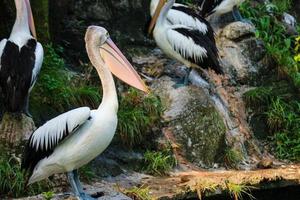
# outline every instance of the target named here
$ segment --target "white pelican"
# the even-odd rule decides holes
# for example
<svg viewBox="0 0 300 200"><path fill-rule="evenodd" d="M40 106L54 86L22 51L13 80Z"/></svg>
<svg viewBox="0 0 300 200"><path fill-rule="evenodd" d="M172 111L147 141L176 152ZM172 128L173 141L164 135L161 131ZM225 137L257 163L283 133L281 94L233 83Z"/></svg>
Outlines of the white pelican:
<svg viewBox="0 0 300 200"><path fill-rule="evenodd" d="M154 38L157 44L163 51L166 54L170 57L175 59L179 61L191 69L191 67L200 67L205 69L209 68L213 69L216 73L221 74L223 73L219 63L218 57L218 51L214 40L210 39L208 35L200 31L196 28L191 27L180 24L173 25L169 23L167 18L169 10L170 10L175 2L175 0L168 0L167 3L163 0L160 0L159 6L157 8L150 24L149 31L150 33L154 27L153 34ZM189 74L188 72L184 80L183 85L187 85Z"/></svg>
<svg viewBox="0 0 300 200"><path fill-rule="evenodd" d="M198 0L198 4L200 8L200 13L201 11L202 16L207 17L213 15L221 16L220 15L230 12L231 10L233 15L233 16L236 21L245 21L242 17L238 9L238 7L241 3L245 1L246 0Z"/></svg>
<svg viewBox="0 0 300 200"><path fill-rule="evenodd" d="M108 33L105 28L94 26L90 26L87 30L85 37L86 48L89 58L99 75L102 83L103 93L103 98L98 110L91 110L87 107L83 107L69 111L49 121L35 131L31 136L28 142L22 163L22 167L28 170L31 174L28 185L46 178L54 174L67 172L68 178L75 195L81 199L90 199L92 198L83 192L78 176L77 169L88 163L104 151L111 142L116 130L117 124L118 98L112 73L125 82L143 91L148 92L146 86L129 62L113 42L110 38Z"/></svg>
<svg viewBox="0 0 300 200"><path fill-rule="evenodd" d="M9 38L7 39L3 39L0 43L0 91L2 88L2 94L3 104L6 112L23 112L30 116L28 109L29 94L33 87L36 81L42 65L44 52L41 44L36 41L36 34L33 17L29 0L15 0L16 10L16 20Z"/></svg>
<svg viewBox="0 0 300 200"><path fill-rule="evenodd" d="M200 15L195 12L195 10L185 5L177 3L174 3L174 4L167 14L167 19L168 23L172 25L179 24L185 25L197 29L204 34L206 34L210 39L214 41L215 40L214 36L214 32L213 29L207 20ZM150 13L152 18L153 17L156 9L164 3L164 1L156 0L151 0L150 9Z"/></svg>

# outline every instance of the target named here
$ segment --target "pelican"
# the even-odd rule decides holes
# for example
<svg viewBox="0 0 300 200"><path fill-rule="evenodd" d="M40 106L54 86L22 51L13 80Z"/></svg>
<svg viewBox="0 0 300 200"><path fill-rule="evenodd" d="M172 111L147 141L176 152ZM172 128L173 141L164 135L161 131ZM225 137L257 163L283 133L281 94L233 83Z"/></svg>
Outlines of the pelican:
<svg viewBox="0 0 300 200"><path fill-rule="evenodd" d="M65 113L47 122L33 133L28 142L22 163L22 168L26 169L31 175L27 184L31 184L46 178L54 174L66 172L70 183L74 193L79 199L93 199L90 196L84 193L79 180L77 169L88 163L104 151L111 142L116 130L117 124L118 98L112 73L120 79L132 86L142 91L149 92L146 86L132 66L111 39L106 29L96 26L90 26L87 30L85 37L86 49L90 60L97 71L102 83L103 93L103 98L101 103L97 110L92 110L87 107L78 108Z"/></svg>
<svg viewBox="0 0 300 200"><path fill-rule="evenodd" d="M157 44L162 50L168 56L177 60L185 65L190 69L194 67L201 67L205 69L210 68L214 70L217 74L222 74L223 72L219 63L218 58L218 51L214 40L211 40L209 36L198 30L198 29L181 24L175 24L173 25L168 22L168 13L172 7L176 0L168 0L167 3L163 0L160 0L159 6L157 8L150 24L149 33L153 30L153 36ZM187 74L184 79L183 84L178 84L178 86L185 85L188 83L188 79L190 70Z"/></svg>
<svg viewBox="0 0 300 200"><path fill-rule="evenodd" d="M205 17L212 16L210 15L220 16L231 11L232 11L233 16L236 21L245 21L242 17L238 9L238 6L246 0L198 0L198 4L200 8L201 15Z"/></svg>
<svg viewBox="0 0 300 200"><path fill-rule="evenodd" d="M28 108L29 99L29 95L36 81L42 65L44 53L42 45L36 40L36 34L34 22L29 0L15 0L16 10L16 20L9 38L1 40L0 45L0 91L2 91L3 104L6 112L20 113L22 112L30 116Z"/></svg>
<svg viewBox="0 0 300 200"><path fill-rule="evenodd" d="M214 32L213 29L207 20L200 15L196 13L193 9L183 4L175 3L174 4L167 14L167 20L170 25L180 24L192 27L207 35L210 39L214 41L215 40L214 36ZM156 8L161 6L165 2L158 0L151 0L150 7L150 11L151 17L153 17L155 12Z"/></svg>

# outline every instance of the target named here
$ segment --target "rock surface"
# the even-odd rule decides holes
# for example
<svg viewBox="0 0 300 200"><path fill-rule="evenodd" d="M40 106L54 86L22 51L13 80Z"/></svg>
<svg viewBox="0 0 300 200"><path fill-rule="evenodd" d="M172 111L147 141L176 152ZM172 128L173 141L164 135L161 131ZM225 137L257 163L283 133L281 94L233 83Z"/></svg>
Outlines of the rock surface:
<svg viewBox="0 0 300 200"><path fill-rule="evenodd" d="M154 82L153 86L155 94L157 94L161 99L166 108L163 117L168 125L167 125L172 131L179 144L179 148L183 151L185 158L197 166L202 167L212 167L216 163L222 161L224 155L225 143L225 127L221 118L208 97L206 95L204 91L200 88L193 86L182 87L177 89L174 88L175 82L171 80L171 78L165 76Z"/></svg>
<svg viewBox="0 0 300 200"><path fill-rule="evenodd" d="M259 82L260 78L264 75L270 70L270 66L268 58L263 42L257 39L254 34L255 28L251 25L245 23L239 22L235 22L228 25L218 33L217 42L224 68L226 72L229 76L232 81L241 84L247 84L255 86Z"/></svg>
<svg viewBox="0 0 300 200"><path fill-rule="evenodd" d="M30 136L31 134L35 129L35 125L32 119L23 114L19 114L5 113L2 119L2 121L0 121L0 141L5 142L6 146L8 144L14 146L19 146L22 141Z"/></svg>
<svg viewBox="0 0 300 200"><path fill-rule="evenodd" d="M52 38L54 42L66 48L65 53L72 58L76 58L76 62L80 59L86 60L86 54L84 46L84 35L87 27L91 25L99 25L105 27L118 45L124 46L128 46L136 44L145 45L145 34L146 25L149 19L148 9L149 10L149 0L102 0L98 1L84 0L50 0L50 30Z"/></svg>

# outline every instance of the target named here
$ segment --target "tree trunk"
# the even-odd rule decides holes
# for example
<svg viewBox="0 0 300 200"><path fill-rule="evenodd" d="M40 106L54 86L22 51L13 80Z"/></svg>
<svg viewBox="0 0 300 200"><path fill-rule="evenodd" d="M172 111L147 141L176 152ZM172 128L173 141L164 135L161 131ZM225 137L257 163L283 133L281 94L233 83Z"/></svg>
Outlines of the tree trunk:
<svg viewBox="0 0 300 200"><path fill-rule="evenodd" d="M25 139L28 139L31 133L35 130L35 126L33 121L32 118L25 116L27 115L21 114L5 113L0 124L0 140L2 144L11 148L19 146L21 142Z"/></svg>

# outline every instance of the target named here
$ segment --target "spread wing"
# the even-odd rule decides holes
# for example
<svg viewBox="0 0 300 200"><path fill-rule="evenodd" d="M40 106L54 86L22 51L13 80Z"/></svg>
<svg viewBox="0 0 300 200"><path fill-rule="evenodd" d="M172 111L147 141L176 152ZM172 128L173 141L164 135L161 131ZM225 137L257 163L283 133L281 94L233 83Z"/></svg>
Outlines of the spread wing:
<svg viewBox="0 0 300 200"><path fill-rule="evenodd" d="M31 136L27 144L22 162L22 168L27 170L32 171L38 162L44 158L49 156L58 145L67 137L76 131L81 126L90 118L91 112L88 107L83 107L81 108L75 109L60 115L57 117L47 122L42 126L35 131Z"/></svg>
<svg viewBox="0 0 300 200"><path fill-rule="evenodd" d="M189 61L196 64L204 69L211 68L216 71L216 73L222 74L223 73L220 66L218 59L219 59L218 52L217 48L215 43L208 38L208 36L195 29L191 29L187 27L181 26L183 27L177 26L172 28L167 31L167 38L174 51L178 53L184 58Z"/></svg>

